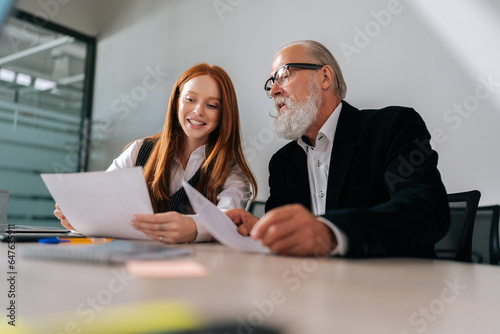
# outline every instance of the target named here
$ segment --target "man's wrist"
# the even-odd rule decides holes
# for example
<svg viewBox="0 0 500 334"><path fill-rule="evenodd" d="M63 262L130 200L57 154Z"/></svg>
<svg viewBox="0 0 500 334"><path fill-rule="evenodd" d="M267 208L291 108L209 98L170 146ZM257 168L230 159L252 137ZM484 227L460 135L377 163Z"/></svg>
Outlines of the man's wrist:
<svg viewBox="0 0 500 334"><path fill-rule="evenodd" d="M330 221L324 217L318 216L317 219L326 225L329 229L333 235L332 243L333 247L329 254L334 255L342 256L347 253L348 245L348 240L344 233Z"/></svg>

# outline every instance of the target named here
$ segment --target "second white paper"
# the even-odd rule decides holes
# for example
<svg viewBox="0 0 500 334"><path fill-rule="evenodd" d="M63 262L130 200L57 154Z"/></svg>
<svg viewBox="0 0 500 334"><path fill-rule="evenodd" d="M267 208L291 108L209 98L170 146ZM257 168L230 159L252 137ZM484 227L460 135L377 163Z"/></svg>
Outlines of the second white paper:
<svg viewBox="0 0 500 334"><path fill-rule="evenodd" d="M242 236L237 230L236 226L227 215L220 211L217 207L190 185L187 182L183 181L183 186L193 208L198 215L197 220L203 224L214 238L223 244L237 250L262 253L270 253L269 248L262 246L259 242L248 237Z"/></svg>

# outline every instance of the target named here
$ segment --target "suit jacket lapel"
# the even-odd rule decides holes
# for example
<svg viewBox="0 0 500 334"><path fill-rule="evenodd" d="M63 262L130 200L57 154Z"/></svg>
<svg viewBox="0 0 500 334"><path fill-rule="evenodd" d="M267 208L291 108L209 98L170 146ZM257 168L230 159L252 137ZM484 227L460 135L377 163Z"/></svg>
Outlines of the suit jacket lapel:
<svg viewBox="0 0 500 334"><path fill-rule="evenodd" d="M346 102L342 100L342 107L335 134L334 142L331 155L330 166L330 170L328 180L327 196L326 211L332 210L336 207L342 187L352 159L357 147L357 140L359 132L359 110L353 107Z"/></svg>
<svg viewBox="0 0 500 334"><path fill-rule="evenodd" d="M310 191L308 174L307 163L307 157L305 153L301 147L296 143L296 149L291 158L290 162L287 167L286 172L287 182L290 188L291 196L295 202L303 205L308 208L310 208Z"/></svg>

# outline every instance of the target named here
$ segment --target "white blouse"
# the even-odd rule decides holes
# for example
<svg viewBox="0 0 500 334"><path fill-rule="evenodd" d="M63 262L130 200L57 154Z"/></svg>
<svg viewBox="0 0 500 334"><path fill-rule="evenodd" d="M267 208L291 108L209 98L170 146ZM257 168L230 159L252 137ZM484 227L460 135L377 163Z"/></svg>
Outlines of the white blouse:
<svg viewBox="0 0 500 334"><path fill-rule="evenodd" d="M218 202L217 207L222 211L226 211L235 208L245 208L250 196L250 185L248 180L241 169L238 165L234 165L230 174L225 182L222 190L217 197ZM182 187L182 180L189 181L201 166L206 158L205 150L206 144L195 150L190 156L185 170L176 156L172 167L170 196ZM137 156L143 140L141 139L135 141L125 149L121 155L114 159L107 171L112 171L121 169L134 167ZM197 215L189 215L195 222L197 230L197 234L195 242L199 242L211 240L212 236L202 225L197 222Z"/></svg>

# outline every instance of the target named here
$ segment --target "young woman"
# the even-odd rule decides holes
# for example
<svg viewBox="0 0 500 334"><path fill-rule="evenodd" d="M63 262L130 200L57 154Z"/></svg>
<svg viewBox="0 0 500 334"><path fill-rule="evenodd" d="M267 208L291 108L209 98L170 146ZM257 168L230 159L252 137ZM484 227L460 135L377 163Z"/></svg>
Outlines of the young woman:
<svg viewBox="0 0 500 334"><path fill-rule="evenodd" d="M250 184L253 190L253 198L257 192L257 183L244 156L241 141L239 115L236 94L231 80L223 68L202 63L192 67L182 74L173 87L163 130L158 134L138 140L129 145L121 155L114 160L108 171L142 165L155 214L137 214L132 221L133 226L155 240L168 243L196 242L210 240L210 234L197 222L181 183L184 179L195 187L223 211L235 208L245 208L250 195ZM63 226L73 229L57 206L54 214L60 219Z"/></svg>

